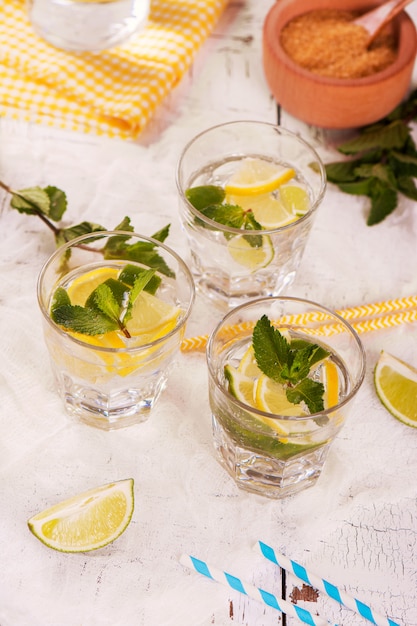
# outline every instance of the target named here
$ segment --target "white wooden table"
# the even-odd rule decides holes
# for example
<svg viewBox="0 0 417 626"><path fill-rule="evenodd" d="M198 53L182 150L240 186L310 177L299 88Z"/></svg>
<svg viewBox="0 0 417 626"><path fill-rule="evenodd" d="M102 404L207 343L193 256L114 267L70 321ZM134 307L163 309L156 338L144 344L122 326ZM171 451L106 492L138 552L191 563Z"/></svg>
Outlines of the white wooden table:
<svg viewBox="0 0 417 626"><path fill-rule="evenodd" d="M368 362L366 377L354 413L332 448L325 470L315 487L289 499L273 501L239 491L216 460L212 446L204 354L182 354L163 399L147 423L110 434L74 423L64 412L54 390L36 302L36 281L39 269L55 245L40 221L9 210L9 199L1 193L0 290L0 625L7 626L266 626L299 623L264 606L186 570L177 562L181 552L190 553L279 595L281 588L281 574L252 549L259 538L359 597L403 626L417 626L417 432L394 420L379 403L372 384L373 367L382 348L417 366L417 335L415 324L362 335ZM175 167L181 148L196 132L226 120L249 119L277 122L279 112L266 87L261 60L262 23L273 0L231 1L217 28L199 54L191 71L160 109L137 143L113 141L0 120L0 177L15 188L53 184L68 192L68 222L85 218L113 228L125 214L130 216L137 231L151 234L169 221L172 225L168 243L186 258L187 252L177 213ZM310 298L335 309L417 293L417 208L405 199L395 213L378 226L366 227L367 204L363 198L346 196L330 185L290 294ZM135 479L136 506L131 525L116 542L94 553L70 555L48 550L30 534L25 520L47 506L86 489L129 476ZM301 604L337 624L360 626L365 620L320 595L313 601ZM328 162L337 156L329 145L329 135L307 127L280 111L280 123L310 139ZM219 314L197 297L187 336L209 332ZM287 577L285 593L296 599L303 585ZM409 12L417 18L415 6Z"/></svg>

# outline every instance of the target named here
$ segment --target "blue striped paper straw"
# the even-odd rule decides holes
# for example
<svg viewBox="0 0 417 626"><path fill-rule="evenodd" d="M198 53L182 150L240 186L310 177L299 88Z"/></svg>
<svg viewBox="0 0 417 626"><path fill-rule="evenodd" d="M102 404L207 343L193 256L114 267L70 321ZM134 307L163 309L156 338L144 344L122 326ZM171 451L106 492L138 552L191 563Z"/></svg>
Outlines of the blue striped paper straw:
<svg viewBox="0 0 417 626"><path fill-rule="evenodd" d="M329 626L329 622L313 614L307 610L277 597L273 594L243 581L235 576L219 569L209 565L205 562L192 556L183 554L179 559L181 564L201 574L230 588L267 605L283 613L297 618L302 622L311 626Z"/></svg>
<svg viewBox="0 0 417 626"><path fill-rule="evenodd" d="M259 540L259 546L262 553L267 559L287 571L292 572L295 576L313 587L326 593L329 597L348 608L354 611L361 616L377 626L398 626L400 625L387 617L379 614L372 610L370 606L354 598L343 590L307 570L301 565L278 553L271 547Z"/></svg>

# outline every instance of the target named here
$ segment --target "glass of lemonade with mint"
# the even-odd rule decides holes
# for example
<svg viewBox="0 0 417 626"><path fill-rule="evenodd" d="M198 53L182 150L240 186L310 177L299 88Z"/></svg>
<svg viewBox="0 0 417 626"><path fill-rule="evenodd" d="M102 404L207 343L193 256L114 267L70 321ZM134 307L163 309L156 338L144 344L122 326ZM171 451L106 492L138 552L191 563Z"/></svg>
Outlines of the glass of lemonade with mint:
<svg viewBox="0 0 417 626"><path fill-rule="evenodd" d="M207 359L209 375L209 395L212 417L214 442L220 461L240 488L273 498L288 496L313 485L319 477L333 441L344 424L363 380L365 371L364 350L357 334L345 320L321 305L302 299L286 297L269 297L254 300L229 312L217 326L210 337L207 348Z"/></svg>
<svg viewBox="0 0 417 626"><path fill-rule="evenodd" d="M231 308L244 302L249 298L278 295L284 292L294 280L317 209L324 195L326 184L325 170L322 161L314 149L298 136L278 126L257 121L237 121L213 127L196 136L184 148L177 167L177 186L180 198L180 218L189 243L192 269L197 289L223 308Z"/></svg>
<svg viewBox="0 0 417 626"><path fill-rule="evenodd" d="M82 422L107 430L128 426L145 420L166 385L169 372L181 343L194 298L194 286L192 277L187 267L178 255L163 243L166 233L160 231L150 238L132 232L114 231L83 235L60 247L48 260L41 271L38 282L38 300L43 317L44 334L58 391L68 412Z"/></svg>

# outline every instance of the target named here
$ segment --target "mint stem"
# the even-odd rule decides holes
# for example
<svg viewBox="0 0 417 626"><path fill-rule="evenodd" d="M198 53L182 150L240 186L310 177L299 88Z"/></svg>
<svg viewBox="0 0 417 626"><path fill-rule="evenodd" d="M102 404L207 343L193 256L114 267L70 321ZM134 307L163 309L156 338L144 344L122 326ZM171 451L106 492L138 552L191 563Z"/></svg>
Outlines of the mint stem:
<svg viewBox="0 0 417 626"><path fill-rule="evenodd" d="M0 187L3 188L7 192L12 195L18 196L18 197L23 199L31 205L35 213L48 227L56 236L61 230L55 226L38 208L35 204L29 202L26 198L22 198L22 196L19 192L14 190L0 180Z"/></svg>

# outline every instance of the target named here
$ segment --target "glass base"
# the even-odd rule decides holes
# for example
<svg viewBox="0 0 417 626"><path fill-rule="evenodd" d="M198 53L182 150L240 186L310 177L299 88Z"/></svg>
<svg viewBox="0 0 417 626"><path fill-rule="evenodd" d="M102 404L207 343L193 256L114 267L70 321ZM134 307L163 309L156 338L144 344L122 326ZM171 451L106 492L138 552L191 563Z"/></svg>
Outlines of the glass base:
<svg viewBox="0 0 417 626"><path fill-rule="evenodd" d="M290 496L314 485L321 473L330 445L326 445L308 452L283 460L274 457L264 456L260 453L252 450L240 447L226 432L216 418L212 417L214 443L220 462L241 489L274 499Z"/></svg>
<svg viewBox="0 0 417 626"><path fill-rule="evenodd" d="M61 380L57 380L59 392L62 398L67 412L79 421L88 425L108 431L123 428L146 421L152 409L155 405L166 385L166 378L159 379L157 383L148 388L132 389L128 388L109 394L105 394L91 387L86 387L76 383L70 377L64 376Z"/></svg>
<svg viewBox="0 0 417 626"><path fill-rule="evenodd" d="M193 274L196 290L223 310L232 309L250 300L262 297L271 297L280 295L287 290L294 280L295 276L295 271L290 273L283 278L277 273L270 276L264 276L259 272L255 275L247 277L232 279L218 272L209 270L203 273L194 269Z"/></svg>

